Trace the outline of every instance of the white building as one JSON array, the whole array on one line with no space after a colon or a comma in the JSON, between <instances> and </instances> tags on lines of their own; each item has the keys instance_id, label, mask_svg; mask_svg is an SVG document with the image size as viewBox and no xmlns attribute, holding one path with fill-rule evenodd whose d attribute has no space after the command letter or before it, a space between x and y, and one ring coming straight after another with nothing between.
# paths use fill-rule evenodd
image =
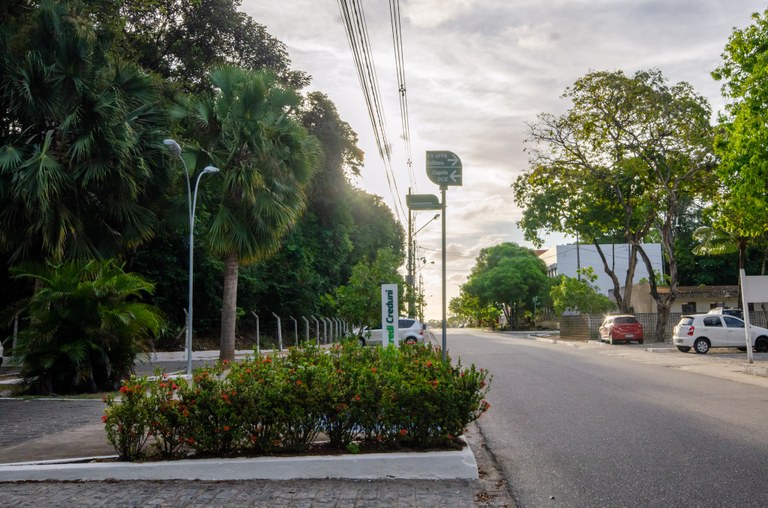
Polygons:
<instances>
[{"instance_id":1,"label":"white building","mask_svg":"<svg viewBox=\"0 0 768 508\"><path fill-rule=\"evenodd\" d=\"M569 244L547 249L539 254L539 258L546 263L549 276L565 275L570 277L577 278L577 270L588 267L592 268L597 277L595 284L599 291L606 296L610 296L614 286L609 276L605 273L604 266L595 246L591 244ZM620 286L624 287L628 264L630 248L629 244L599 244L608 264L613 270L618 278ZM651 261L652 267L657 274L663 273L663 258L660 244L643 244L644 249ZM633 283L638 284L641 280L650 278L647 269L640 255L638 254Z\"/></svg>"}]
</instances>

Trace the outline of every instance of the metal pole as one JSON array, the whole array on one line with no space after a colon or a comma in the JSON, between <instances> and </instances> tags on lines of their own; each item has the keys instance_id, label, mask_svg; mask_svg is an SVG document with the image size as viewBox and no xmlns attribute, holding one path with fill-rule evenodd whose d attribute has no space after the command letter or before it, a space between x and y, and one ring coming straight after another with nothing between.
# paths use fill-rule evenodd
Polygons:
<instances>
[{"instance_id":1,"label":"metal pole","mask_svg":"<svg viewBox=\"0 0 768 508\"><path fill-rule=\"evenodd\" d=\"M283 351L282 340L281 320L278 315L273 312L272 311L272 315L277 319L278 331L278 345L279 351Z\"/></svg>"},{"instance_id":2,"label":"metal pole","mask_svg":"<svg viewBox=\"0 0 768 508\"><path fill-rule=\"evenodd\" d=\"M298 328L297 321L293 316L289 316L293 321L294 322L295 336L295 344L298 348L299 345L299 343Z\"/></svg>"},{"instance_id":3,"label":"metal pole","mask_svg":"<svg viewBox=\"0 0 768 508\"><path fill-rule=\"evenodd\" d=\"M317 318L313 315L310 317L315 321L316 325L316 345L320 346L319 345L320 336L319 331L319 322Z\"/></svg>"},{"instance_id":4,"label":"metal pole","mask_svg":"<svg viewBox=\"0 0 768 508\"><path fill-rule=\"evenodd\" d=\"M309 331L309 320L307 320L307 318L303 316L301 316L302 318L305 322L305 340L308 342L310 340Z\"/></svg>"},{"instance_id":5,"label":"metal pole","mask_svg":"<svg viewBox=\"0 0 768 508\"><path fill-rule=\"evenodd\" d=\"M447 360L447 339L446 335L447 323L446 283L446 192L447 186L443 185L441 187L442 213L442 358L445 363Z\"/></svg>"},{"instance_id":6,"label":"metal pole","mask_svg":"<svg viewBox=\"0 0 768 508\"><path fill-rule=\"evenodd\" d=\"M252 314L256 319L256 353L260 355L260 336L259 321L259 317L254 310L253 312L252 310Z\"/></svg>"}]
</instances>

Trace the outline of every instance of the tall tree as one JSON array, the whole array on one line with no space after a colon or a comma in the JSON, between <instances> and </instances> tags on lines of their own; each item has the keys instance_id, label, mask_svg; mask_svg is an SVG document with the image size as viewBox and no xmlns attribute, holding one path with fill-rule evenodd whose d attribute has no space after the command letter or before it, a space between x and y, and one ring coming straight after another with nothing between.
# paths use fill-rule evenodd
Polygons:
<instances>
[{"instance_id":1,"label":"tall tree","mask_svg":"<svg viewBox=\"0 0 768 508\"><path fill-rule=\"evenodd\" d=\"M544 263L533 251L510 242L506 242L495 246L482 249L466 283L462 287L467 294L478 298L480 307L491 305L501 309L510 325L516 327L524 309L531 308L534 297L546 297L549 290L549 281Z\"/></svg>"},{"instance_id":2,"label":"tall tree","mask_svg":"<svg viewBox=\"0 0 768 508\"><path fill-rule=\"evenodd\" d=\"M11 252L11 260L48 258L56 260L114 256L124 248L146 241L153 235L156 220L150 204L166 189L169 174L157 150L160 128L165 125L162 110L158 108L159 90L157 83L130 63L116 62L111 58L111 33L94 31L76 4L44 1L27 23L14 25L15 29L0 36L0 197L0 244Z\"/></svg>"},{"instance_id":3,"label":"tall tree","mask_svg":"<svg viewBox=\"0 0 768 508\"><path fill-rule=\"evenodd\" d=\"M711 148L713 132L709 123L710 109L705 99L684 82L670 86L658 70L637 72L632 78L621 72L591 72L567 89L564 96L574 102L572 107L564 116L540 115L538 123L531 126L528 141L534 144L529 168L514 184L516 200L524 209L524 217L520 223L529 237L536 237L539 229L578 235L594 242L603 235L622 236L647 267L652 296L658 307L657 339L662 341L669 310L677 295L676 225L683 205L701 196L710 197L717 187L711 170L715 163ZM657 232L669 268L670 288L668 293L659 294L651 262L642 246L650 232ZM616 298L621 311L628 310L636 260L632 258L625 280L623 298ZM615 294L620 295L618 278L604 261L605 272L614 279Z\"/></svg>"},{"instance_id":4,"label":"tall tree","mask_svg":"<svg viewBox=\"0 0 768 508\"><path fill-rule=\"evenodd\" d=\"M126 0L119 2L104 2L100 0L89 0L90 7L106 24L117 18L121 30L122 46L128 58L137 62L145 69L153 71L178 84L184 90L198 92L211 89L210 77L212 69L228 64L255 71L265 69L271 70L283 84L299 90L309 84L309 77L303 72L291 70L288 55L284 44L268 34L265 27L255 22L251 16L240 10L241 0Z\"/></svg>"},{"instance_id":5,"label":"tall tree","mask_svg":"<svg viewBox=\"0 0 768 508\"><path fill-rule=\"evenodd\" d=\"M222 171L219 197L211 205L212 221L205 235L210 251L224 260L224 285L222 303L220 358L231 362L234 358L235 334L237 309L238 266L266 259L280 247L282 238L298 219L305 206L305 189L322 158L316 138L309 136L294 115L301 99L295 91L279 85L273 76L266 71L250 72L236 67L226 66L215 70L211 77L217 92L200 96L179 113L189 121L190 135L199 145L195 159L196 165L212 163Z\"/></svg>"},{"instance_id":6,"label":"tall tree","mask_svg":"<svg viewBox=\"0 0 768 508\"><path fill-rule=\"evenodd\" d=\"M747 246L763 240L768 229L768 159L765 148L768 144L768 84L765 79L768 66L765 56L768 45L768 10L761 14L752 14L753 24L746 28L734 30L721 56L723 62L712 74L715 79L723 82L722 95L731 101L726 105L726 112L721 116L715 148L720 160L717 172L721 179L722 191L714 205L714 229L721 231L733 240L733 245L740 251L740 268L744 267L744 255Z\"/></svg>"}]
</instances>

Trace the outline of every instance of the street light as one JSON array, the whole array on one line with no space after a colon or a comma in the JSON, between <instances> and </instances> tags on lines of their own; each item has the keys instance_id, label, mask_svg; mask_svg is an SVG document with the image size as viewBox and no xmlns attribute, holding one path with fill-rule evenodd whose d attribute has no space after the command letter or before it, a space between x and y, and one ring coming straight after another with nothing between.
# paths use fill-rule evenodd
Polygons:
<instances>
[{"instance_id":1,"label":"street light","mask_svg":"<svg viewBox=\"0 0 768 508\"><path fill-rule=\"evenodd\" d=\"M192 190L189 170L182 156L182 150L178 143L172 139L165 139L163 142L173 154L179 157L185 170L188 199L189 243L189 265L188 288L188 302L186 336L187 366L187 375L191 380L192 372L192 334L193 312L193 260L194 238L194 229L196 202L198 189L201 177L205 174L218 173L219 169L213 166L207 166L198 174L194 188L194 194Z\"/></svg>"},{"instance_id":2,"label":"street light","mask_svg":"<svg viewBox=\"0 0 768 508\"><path fill-rule=\"evenodd\" d=\"M408 274L408 285L410 289L409 293L408 304L409 308L408 311L410 316L414 315L416 311L415 306L415 297L414 293L415 281L415 236L433 221L439 218L440 214L439 213L414 232L409 234L408 255L408 264L407 268Z\"/></svg>"}]
</instances>

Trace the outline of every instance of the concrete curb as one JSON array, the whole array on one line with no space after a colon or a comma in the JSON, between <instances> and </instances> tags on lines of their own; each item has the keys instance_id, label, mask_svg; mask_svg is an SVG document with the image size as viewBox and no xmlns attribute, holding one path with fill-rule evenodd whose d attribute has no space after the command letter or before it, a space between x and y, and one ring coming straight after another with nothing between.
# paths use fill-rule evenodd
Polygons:
<instances>
[{"instance_id":1,"label":"concrete curb","mask_svg":"<svg viewBox=\"0 0 768 508\"><path fill-rule=\"evenodd\" d=\"M471 448L467 444L462 450L433 452L385 453L350 455L303 457L275 457L220 459L190 459L174 461L136 463L122 462L94 462L94 458L87 458L39 462L29 462L0 465L0 482L19 481L85 481L124 480L252 480L256 479L277 480L304 479L425 479L429 480L466 479L474 480L479 478L477 463Z\"/></svg>"}]
</instances>

